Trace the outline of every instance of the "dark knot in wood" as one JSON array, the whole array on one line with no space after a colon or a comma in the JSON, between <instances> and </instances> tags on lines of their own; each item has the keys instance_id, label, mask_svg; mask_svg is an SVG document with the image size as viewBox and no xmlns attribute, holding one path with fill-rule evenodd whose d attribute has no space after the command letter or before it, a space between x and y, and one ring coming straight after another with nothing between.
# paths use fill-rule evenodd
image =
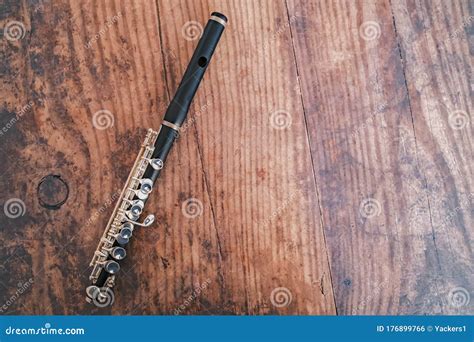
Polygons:
<instances>
[{"instance_id":1,"label":"dark knot in wood","mask_svg":"<svg viewBox=\"0 0 474 342\"><path fill-rule=\"evenodd\" d=\"M57 210L65 203L68 198L69 194L69 187L67 183L62 179L60 175L55 175L51 174L42 178L39 183L37 189L37 195L40 205L48 209L53 210Z\"/></svg>"}]
</instances>

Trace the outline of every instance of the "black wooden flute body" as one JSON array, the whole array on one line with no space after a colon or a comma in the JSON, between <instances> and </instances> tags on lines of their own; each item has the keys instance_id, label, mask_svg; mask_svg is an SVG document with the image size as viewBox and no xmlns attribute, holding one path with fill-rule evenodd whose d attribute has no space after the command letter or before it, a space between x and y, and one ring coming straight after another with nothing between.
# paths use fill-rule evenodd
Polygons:
<instances>
[{"instance_id":1,"label":"black wooden flute body","mask_svg":"<svg viewBox=\"0 0 474 342\"><path fill-rule=\"evenodd\" d=\"M179 133L180 128L185 120L192 101L211 59L228 20L223 14L213 12L204 30L179 86L164 116L161 126L158 131L149 129L121 194L97 247L90 265L93 269L89 278L92 284L86 288L87 300L99 307L103 307L113 304L114 300L113 288L115 284L115 278L120 269L119 261L126 257L126 246L132 236L134 228L138 226L150 226L154 221L154 215L148 215L142 222L138 222L143 211L146 202L159 176L168 155Z\"/></svg>"}]
</instances>

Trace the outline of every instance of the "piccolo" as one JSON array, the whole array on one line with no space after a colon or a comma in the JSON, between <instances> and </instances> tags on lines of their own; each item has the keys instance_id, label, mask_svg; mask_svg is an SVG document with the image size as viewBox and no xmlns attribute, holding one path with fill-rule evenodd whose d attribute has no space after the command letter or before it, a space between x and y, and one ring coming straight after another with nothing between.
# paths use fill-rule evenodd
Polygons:
<instances>
[{"instance_id":1,"label":"piccolo","mask_svg":"<svg viewBox=\"0 0 474 342\"><path fill-rule=\"evenodd\" d=\"M100 307L112 305L115 298L113 290L120 267L119 261L123 260L126 256L126 247L136 227L149 227L155 222L155 216L151 214L146 216L141 223L140 220L145 204L157 181L171 148L179 134L180 128L185 120L192 101L222 34L227 23L227 18L222 14L213 12L202 33L201 37L175 94L167 109L160 127L157 131L149 129L114 209L95 251L90 266L92 270L89 278L92 284L86 288L86 300Z\"/></svg>"}]
</instances>

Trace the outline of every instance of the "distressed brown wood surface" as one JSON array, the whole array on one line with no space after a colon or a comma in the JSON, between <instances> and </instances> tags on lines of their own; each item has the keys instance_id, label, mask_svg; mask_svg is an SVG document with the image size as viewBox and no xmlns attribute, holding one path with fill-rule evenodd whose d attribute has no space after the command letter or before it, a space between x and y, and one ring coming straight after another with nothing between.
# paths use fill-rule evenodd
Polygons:
<instances>
[{"instance_id":1,"label":"distressed brown wood surface","mask_svg":"<svg viewBox=\"0 0 474 342\"><path fill-rule=\"evenodd\" d=\"M9 177L6 194L24 199L27 214L15 220L7 220L5 254L23 253L25 272L2 277L5 297L15 290L17 282L33 277L34 285L11 306L21 313L69 313L106 312L129 314L179 313L282 314L288 313L317 314L335 313L327 256L317 206L312 202L316 195L300 97L284 97L288 91L298 94L293 88L296 78L289 31L282 41L266 45L265 54L253 54L250 49L258 50L288 18L284 4L268 6L270 14L252 2L230 5L224 3L160 2L156 6L145 1L137 3L99 2L45 4L36 12L29 6L22 6L12 13L24 21L28 32L16 45L5 42L9 63L22 62L21 66L7 66L21 75L15 78L19 89L4 82L10 92L5 109L10 111L33 98L34 106L5 137L6 153L18 156L15 162L5 163L12 175L20 175L25 168L31 169L28 177ZM228 13L231 21L194 103L190 119L169 159L147 210L158 214L159 227L137 232L116 285L116 302L112 309L95 310L83 302L88 263L112 208L110 203L125 180L146 128L157 126L196 45L199 32L213 9ZM58 210L52 210L38 205L37 184L46 174L59 174L69 185L69 198ZM291 130L275 129L270 120L271 113L281 109L292 112ZM94 115L100 109L112 113L113 126L101 130L93 126ZM183 216L183 205L192 198L199 213L196 218ZM186 301L200 287L206 287L196 299ZM276 301L288 301L283 307L272 305L272 298ZM259 21L248 15L248 10L263 18ZM277 63L271 62L272 55L279 56ZM255 37L251 47L242 50ZM14 267L19 261L5 263Z\"/></svg>"},{"instance_id":2,"label":"distressed brown wood surface","mask_svg":"<svg viewBox=\"0 0 474 342\"><path fill-rule=\"evenodd\" d=\"M454 314L474 313L472 296L474 291L472 244L472 6L469 2L389 1L156 1L3 1L0 5L0 64L2 99L0 106L0 184L1 188L0 237L0 314ZM158 226L136 231L116 285L115 306L97 310L83 301L91 257L148 127L157 127L195 47L201 30L213 10L225 13L231 19L195 99L187 121L145 210L158 216Z\"/></svg>"},{"instance_id":3,"label":"distressed brown wood surface","mask_svg":"<svg viewBox=\"0 0 474 342\"><path fill-rule=\"evenodd\" d=\"M26 214L16 220L6 220L4 254L25 260L25 272L15 272L1 277L6 297L16 289L16 283L33 277L34 283L29 290L11 306L21 313L62 314L97 312L131 314L150 313L172 313L196 283L210 279L211 285L206 297L211 308L219 309L221 304L218 247L194 135L183 135L148 206L148 210L156 214L160 223L158 228L136 232L117 284L120 293L113 308L96 310L84 303L84 288L88 282L88 264L131 166L148 127L158 127L169 99L166 89L157 8L146 1L130 3L89 1L81 4L74 2L46 2L38 8L24 5L17 9L10 7L11 16L24 20L27 31L25 38L14 44L5 41L7 69L20 75L6 78L5 87L9 92L4 107L7 115L23 104L33 100L33 107L4 137L6 155L14 157L13 161L4 164L6 194L24 199ZM47 174L59 174L68 184L70 191L68 200L56 211L39 206L37 183ZM181 214L181 202L190 197L200 198L204 208L203 213L192 222ZM99 117L94 114L101 110L109 111ZM17 269L19 261L7 263Z\"/></svg>"},{"instance_id":4,"label":"distressed brown wood surface","mask_svg":"<svg viewBox=\"0 0 474 342\"><path fill-rule=\"evenodd\" d=\"M467 40L456 42L454 61L450 63L444 52L437 51L434 41L424 47L426 54L419 53L416 47L425 41L423 21L436 21L447 36L467 14L467 2L459 2L444 9L441 16L431 17L431 2L404 3L383 1L345 2L319 2L289 1L290 15L303 18L291 24L295 44L296 60L301 77L302 95L310 134L316 181L320 195L337 308L339 314L447 314L473 312L473 307L468 298L473 289L472 220L472 171L471 126L466 125L465 131L456 131L447 126L442 134L428 122L432 105L445 107L444 100L429 90L439 83L461 99L459 105L465 110L465 120L469 120L470 90L460 74L471 72L470 58ZM457 174L445 164L449 149L456 151L461 168ZM425 71L426 83L426 94L421 102L414 84L421 76L421 71ZM446 61L444 65L426 65L429 59ZM447 111L435 118L447 123ZM309 66L308 60L318 61Z\"/></svg>"},{"instance_id":5,"label":"distressed brown wood surface","mask_svg":"<svg viewBox=\"0 0 474 342\"><path fill-rule=\"evenodd\" d=\"M414 152L417 159L420 177L419 183L423 185L421 193L426 199L429 221L424 224L433 242L433 247L429 254L435 272L425 274L418 286L418 297L415 292L407 293L407 300L420 307L417 312L452 314L473 314L474 266L473 257L474 227L473 206L474 194L473 123L472 119L474 83L473 71L474 33L474 10L472 1L445 1L393 1L393 12L401 51L409 98L409 107L413 120L414 136L412 141L408 140L406 146ZM445 294L456 294L453 299ZM470 301L464 296L470 293ZM429 298L431 302L427 303L425 298Z\"/></svg>"}]
</instances>

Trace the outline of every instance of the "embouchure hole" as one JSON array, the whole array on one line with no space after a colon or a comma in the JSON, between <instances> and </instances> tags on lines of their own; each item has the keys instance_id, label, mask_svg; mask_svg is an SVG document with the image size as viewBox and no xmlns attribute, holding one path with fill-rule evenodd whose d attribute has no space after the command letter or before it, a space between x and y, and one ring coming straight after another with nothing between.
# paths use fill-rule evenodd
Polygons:
<instances>
[{"instance_id":1,"label":"embouchure hole","mask_svg":"<svg viewBox=\"0 0 474 342\"><path fill-rule=\"evenodd\" d=\"M203 56L201 57L200 57L198 61L198 65L203 68L204 67L206 66L207 62L207 58Z\"/></svg>"}]
</instances>

